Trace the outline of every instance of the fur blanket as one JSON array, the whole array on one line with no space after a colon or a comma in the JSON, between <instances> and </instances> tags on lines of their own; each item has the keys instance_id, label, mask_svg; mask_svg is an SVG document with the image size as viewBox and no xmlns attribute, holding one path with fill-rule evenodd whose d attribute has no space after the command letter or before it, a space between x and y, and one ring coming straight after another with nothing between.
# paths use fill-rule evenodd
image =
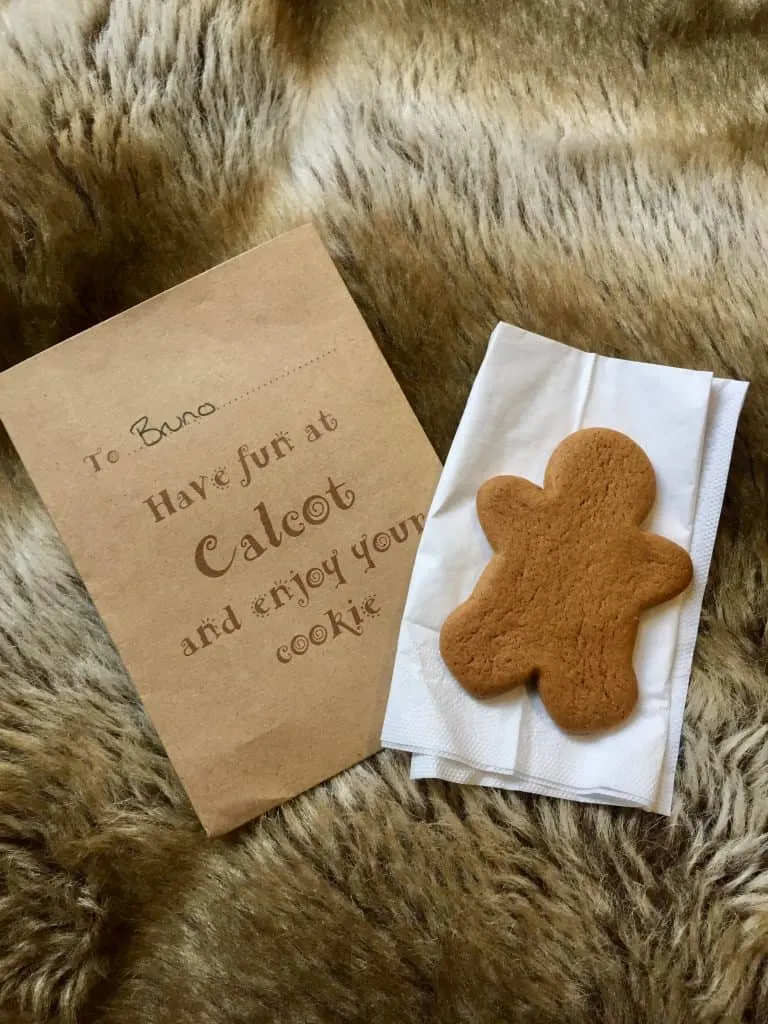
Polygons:
<instances>
[{"instance_id":1,"label":"fur blanket","mask_svg":"<svg viewBox=\"0 0 768 1024\"><path fill-rule=\"evenodd\" d=\"M741 424L703 616L671 819L469 788L410 783L404 758L383 754L221 841L205 840L94 610L40 505L8 453L0 541L0 1022L242 1024L254 1022L652 1022L708 1024L768 1020L768 635L768 402L765 330L768 323L768 4L748 0L0 0L0 354L6 366L301 221L314 220L424 426L444 454L491 329L498 318L604 353L703 368L754 381Z\"/></svg>"}]
</instances>

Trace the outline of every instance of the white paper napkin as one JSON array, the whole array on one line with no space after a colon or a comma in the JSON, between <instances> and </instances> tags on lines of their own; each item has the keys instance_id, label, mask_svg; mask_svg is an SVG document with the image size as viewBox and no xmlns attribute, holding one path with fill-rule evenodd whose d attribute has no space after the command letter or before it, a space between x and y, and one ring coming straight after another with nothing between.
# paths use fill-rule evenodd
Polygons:
<instances>
[{"instance_id":1,"label":"white paper napkin","mask_svg":"<svg viewBox=\"0 0 768 1024\"><path fill-rule=\"evenodd\" d=\"M685 701L702 600L720 514L737 421L748 384L716 379L709 373L613 359L583 352L502 323L494 331L435 494L418 551L399 638L393 681L382 736L383 746L413 751L411 776L515 789L578 800L640 807L669 814ZM515 474L541 485L549 456L568 433L587 426L606 426L626 433L645 449L655 468L658 496L647 527L686 547L694 562L694 582L684 595L643 615L634 660L641 695L630 721L610 732L588 737L568 736L551 721L533 689L522 688L489 700L476 700L462 689L445 666L439 652L439 631L447 615L468 597L492 553L475 513L475 496L482 482L497 474Z\"/></svg>"}]
</instances>

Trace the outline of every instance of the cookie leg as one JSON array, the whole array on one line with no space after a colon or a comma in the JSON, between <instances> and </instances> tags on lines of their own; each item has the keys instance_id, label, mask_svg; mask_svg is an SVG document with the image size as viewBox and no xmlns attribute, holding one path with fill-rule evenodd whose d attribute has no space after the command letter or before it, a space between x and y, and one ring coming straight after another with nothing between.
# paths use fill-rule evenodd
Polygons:
<instances>
[{"instance_id":1,"label":"cookie leg","mask_svg":"<svg viewBox=\"0 0 768 1024\"><path fill-rule=\"evenodd\" d=\"M606 730L618 726L628 718L635 706L638 694L637 680L631 663L609 666L596 661L574 670L562 664L546 667L541 671L538 682L538 691L545 708L558 726L566 732L587 733Z\"/></svg>"},{"instance_id":2,"label":"cookie leg","mask_svg":"<svg viewBox=\"0 0 768 1024\"><path fill-rule=\"evenodd\" d=\"M445 622L440 635L440 650L445 663L459 683L471 694L478 697L489 697L523 684L536 673L536 665L528 658L521 658L511 643L503 643L501 638L490 634L487 617L478 610L468 609L466 605L456 610Z\"/></svg>"}]
</instances>

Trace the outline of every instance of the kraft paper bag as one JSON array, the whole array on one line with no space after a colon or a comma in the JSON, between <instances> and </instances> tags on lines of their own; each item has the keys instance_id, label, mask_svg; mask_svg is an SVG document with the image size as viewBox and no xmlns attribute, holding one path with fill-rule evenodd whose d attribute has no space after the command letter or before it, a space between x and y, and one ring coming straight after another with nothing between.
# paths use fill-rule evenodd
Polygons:
<instances>
[{"instance_id":1,"label":"kraft paper bag","mask_svg":"<svg viewBox=\"0 0 768 1024\"><path fill-rule=\"evenodd\" d=\"M73 558L207 832L222 834L377 751L406 590L424 518L441 467L314 229L305 226L253 250L1 374L0 417Z\"/></svg>"}]
</instances>

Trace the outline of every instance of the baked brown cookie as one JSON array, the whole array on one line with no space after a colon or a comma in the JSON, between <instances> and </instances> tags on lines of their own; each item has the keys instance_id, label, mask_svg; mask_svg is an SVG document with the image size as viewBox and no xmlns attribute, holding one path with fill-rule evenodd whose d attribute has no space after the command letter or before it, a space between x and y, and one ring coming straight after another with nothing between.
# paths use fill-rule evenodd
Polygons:
<instances>
[{"instance_id":1,"label":"baked brown cookie","mask_svg":"<svg viewBox=\"0 0 768 1024\"><path fill-rule=\"evenodd\" d=\"M478 518L495 553L468 600L448 617L440 633L440 650L449 669L465 690L481 698L536 680L541 700L554 721L565 731L586 732L613 727L627 718L637 701L637 683L632 662L640 613L681 593L692 581L692 563L685 550L668 540L639 529L656 499L654 467L642 449L628 437L611 429L583 429L566 437L550 458L542 488L521 477L499 476L484 483L477 495Z\"/></svg>"}]
</instances>

